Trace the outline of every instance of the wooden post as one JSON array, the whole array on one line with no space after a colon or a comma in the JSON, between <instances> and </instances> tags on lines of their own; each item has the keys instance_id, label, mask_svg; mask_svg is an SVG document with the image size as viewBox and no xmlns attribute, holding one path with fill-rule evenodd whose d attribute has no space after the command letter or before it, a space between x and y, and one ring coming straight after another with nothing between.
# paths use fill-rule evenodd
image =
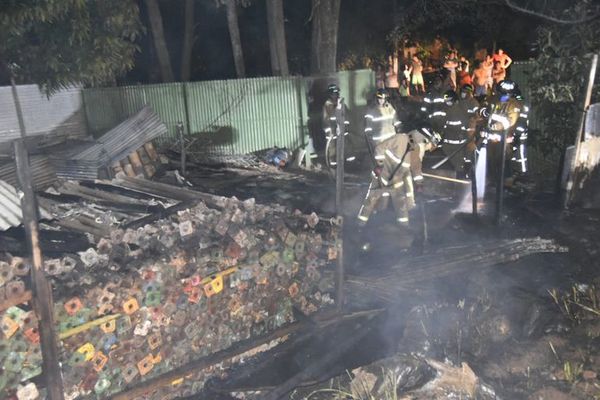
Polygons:
<instances>
[{"instance_id":1,"label":"wooden post","mask_svg":"<svg viewBox=\"0 0 600 400\"><path fill-rule=\"evenodd\" d=\"M503 130L501 134L500 148L502 153L500 158L501 162L499 169L500 172L499 175L496 188L496 199L495 220L496 226L501 224L503 204L504 178L505 173L506 151L506 137L507 131Z\"/></svg>"},{"instance_id":2,"label":"wooden post","mask_svg":"<svg viewBox=\"0 0 600 400\"><path fill-rule=\"evenodd\" d=\"M477 156L477 152L478 151L474 150L471 156L471 184L472 206L472 213L475 218L478 214L478 207L477 185L476 174Z\"/></svg>"},{"instance_id":3,"label":"wooden post","mask_svg":"<svg viewBox=\"0 0 600 400\"><path fill-rule=\"evenodd\" d=\"M345 154L344 156L345 135L345 120L346 116L344 112L344 105L342 104L341 112L337 112L338 137L336 141L336 194L335 203L337 216L342 219L342 223L340 229L340 235L338 247L336 277L336 302L337 310L340 311L343 309L344 297L344 269L343 248L344 244L343 237L344 222L343 224L343 201Z\"/></svg>"},{"instance_id":4,"label":"wooden post","mask_svg":"<svg viewBox=\"0 0 600 400\"><path fill-rule=\"evenodd\" d=\"M598 54L594 54L591 62L586 91L582 111L576 136L574 153L569 167L567 184L563 207L567 208L572 199L573 191L573 186L575 178L576 169L580 153L582 139L586 116L587 110L589 107L591 100L592 92L594 84L598 61Z\"/></svg>"},{"instance_id":5,"label":"wooden post","mask_svg":"<svg viewBox=\"0 0 600 400\"><path fill-rule=\"evenodd\" d=\"M184 127L182 122L177 123L177 130L180 143L181 159L181 172L182 176L186 177L186 152L184 136Z\"/></svg>"},{"instance_id":6,"label":"wooden post","mask_svg":"<svg viewBox=\"0 0 600 400\"><path fill-rule=\"evenodd\" d=\"M14 150L16 159L17 173L20 185L24 195L22 202L23 223L25 228L26 238L32 261L31 276L34 309L39 319L40 340L43 362L43 371L49 400L63 400L64 398L61 370L58 358L58 349L54 327L52 290L43 270L43 260L39 241L38 210L36 199L33 189L28 155L25 144L26 132L21 108L14 79L11 77L12 92L21 134L21 139L14 142Z\"/></svg>"}]
</instances>

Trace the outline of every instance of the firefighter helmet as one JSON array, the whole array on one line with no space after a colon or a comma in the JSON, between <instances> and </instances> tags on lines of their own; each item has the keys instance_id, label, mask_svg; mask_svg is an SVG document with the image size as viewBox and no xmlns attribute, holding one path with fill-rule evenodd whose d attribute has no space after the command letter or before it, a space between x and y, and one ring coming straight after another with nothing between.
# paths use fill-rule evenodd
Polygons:
<instances>
[{"instance_id":1,"label":"firefighter helmet","mask_svg":"<svg viewBox=\"0 0 600 400\"><path fill-rule=\"evenodd\" d=\"M389 95L386 89L383 89L381 88L377 90L376 94L376 98L380 99L384 99L384 100L388 98L389 96Z\"/></svg>"},{"instance_id":2,"label":"firefighter helmet","mask_svg":"<svg viewBox=\"0 0 600 400\"><path fill-rule=\"evenodd\" d=\"M339 87L335 84L330 84L327 89L328 94L331 95L339 95L340 91Z\"/></svg>"},{"instance_id":3,"label":"firefighter helmet","mask_svg":"<svg viewBox=\"0 0 600 400\"><path fill-rule=\"evenodd\" d=\"M457 101L458 99L458 97L455 91L453 90L449 90L445 92L443 97L445 102L449 103L447 102L453 103Z\"/></svg>"},{"instance_id":4,"label":"firefighter helmet","mask_svg":"<svg viewBox=\"0 0 600 400\"><path fill-rule=\"evenodd\" d=\"M497 92L501 95L510 95L518 89L516 83L510 80L503 80L498 83L497 88Z\"/></svg>"}]
</instances>

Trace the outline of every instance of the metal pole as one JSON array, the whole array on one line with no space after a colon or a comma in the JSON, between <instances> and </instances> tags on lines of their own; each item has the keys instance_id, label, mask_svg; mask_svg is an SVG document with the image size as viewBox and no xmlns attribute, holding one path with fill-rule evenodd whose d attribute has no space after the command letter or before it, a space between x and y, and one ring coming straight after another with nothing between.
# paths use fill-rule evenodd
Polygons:
<instances>
[{"instance_id":1,"label":"metal pole","mask_svg":"<svg viewBox=\"0 0 600 400\"><path fill-rule=\"evenodd\" d=\"M39 241L38 212L36 199L33 189L28 153L25 144L26 131L14 78L11 77L12 92L22 139L14 141L14 149L16 161L18 179L24 195L22 202L23 221L32 262L31 277L34 309L39 319L40 340L43 362L43 371L49 400L64 400L62 375L58 357L58 350L54 326L52 289L43 271L43 259Z\"/></svg>"},{"instance_id":2,"label":"metal pole","mask_svg":"<svg viewBox=\"0 0 600 400\"><path fill-rule=\"evenodd\" d=\"M584 100L582 111L576 136L575 145L575 150L569 166L567 186L563 205L566 209L572 199L574 179L576 173L576 169L580 153L583 133L585 123L586 113L591 101L592 91L594 84L598 60L598 54L594 54L592 58L587 84L586 93Z\"/></svg>"},{"instance_id":3,"label":"metal pole","mask_svg":"<svg viewBox=\"0 0 600 400\"><path fill-rule=\"evenodd\" d=\"M471 183L472 205L472 213L474 217L478 215L477 203L478 205L477 188L476 170L477 160L477 154L476 150L474 150L471 157Z\"/></svg>"},{"instance_id":4,"label":"metal pole","mask_svg":"<svg viewBox=\"0 0 600 400\"><path fill-rule=\"evenodd\" d=\"M501 154L500 172L497 183L496 190L496 200L495 221L496 225L500 225L502 217L503 201L504 179L505 172L506 152L506 130L503 130L501 134L500 148Z\"/></svg>"},{"instance_id":5,"label":"metal pole","mask_svg":"<svg viewBox=\"0 0 600 400\"><path fill-rule=\"evenodd\" d=\"M336 143L336 196L335 203L337 216L343 220L340 229L340 237L338 247L337 261L336 278L336 305L339 312L343 309L344 297L344 270L343 247L344 246L343 233L344 226L343 219L343 199L345 158L344 154L345 136L344 137L345 129L345 116L343 112L340 112L337 119L339 129L338 136Z\"/></svg>"},{"instance_id":6,"label":"metal pole","mask_svg":"<svg viewBox=\"0 0 600 400\"><path fill-rule=\"evenodd\" d=\"M181 155L180 153L181 161L181 172L182 176L186 177L186 151L184 137L184 127L182 122L178 122L176 127L178 134L180 143L180 147Z\"/></svg>"}]
</instances>

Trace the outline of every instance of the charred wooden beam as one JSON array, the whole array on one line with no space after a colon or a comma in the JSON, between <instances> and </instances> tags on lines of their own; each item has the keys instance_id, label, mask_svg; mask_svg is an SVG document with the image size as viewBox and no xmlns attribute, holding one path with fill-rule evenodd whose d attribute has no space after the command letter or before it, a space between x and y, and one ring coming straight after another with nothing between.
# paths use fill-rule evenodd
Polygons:
<instances>
[{"instance_id":1,"label":"charred wooden beam","mask_svg":"<svg viewBox=\"0 0 600 400\"><path fill-rule=\"evenodd\" d=\"M128 228L135 229L142 227L148 224L152 223L157 220L165 218L174 213L193 207L197 202L193 200L191 201L184 201L177 204L173 206L167 208L163 208L148 215L139 219L135 220L125 224L124 228Z\"/></svg>"},{"instance_id":2,"label":"charred wooden beam","mask_svg":"<svg viewBox=\"0 0 600 400\"><path fill-rule=\"evenodd\" d=\"M371 324L366 324L349 333L339 342L337 346L326 353L321 357L316 359L304 369L264 396L263 400L277 400L284 399L287 394L295 388L299 386L304 382L312 380L314 376L318 376L333 366L337 360L344 356L348 351L372 329Z\"/></svg>"},{"instance_id":3,"label":"charred wooden beam","mask_svg":"<svg viewBox=\"0 0 600 400\"><path fill-rule=\"evenodd\" d=\"M112 396L111 400L129 400L152 392L162 387L170 385L174 381L184 377L189 374L209 367L240 355L246 352L280 338L296 332L308 326L308 323L299 323L295 322L284 326L268 334L242 341L226 349L214 353L208 356L200 358L156 377L147 380L126 390Z\"/></svg>"}]
</instances>

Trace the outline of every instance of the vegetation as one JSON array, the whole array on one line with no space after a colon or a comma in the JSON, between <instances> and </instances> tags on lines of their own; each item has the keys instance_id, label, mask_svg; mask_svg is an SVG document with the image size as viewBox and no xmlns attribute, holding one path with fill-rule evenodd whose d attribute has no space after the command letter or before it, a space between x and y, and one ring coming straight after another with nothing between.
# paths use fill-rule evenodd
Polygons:
<instances>
[{"instance_id":1,"label":"vegetation","mask_svg":"<svg viewBox=\"0 0 600 400\"><path fill-rule=\"evenodd\" d=\"M75 84L94 86L112 82L119 76L133 67L135 54L139 49L135 42L142 31L138 7L133 0L7 0L0 2L0 65L8 67L13 75L20 81L37 83L49 94L68 86Z\"/></svg>"},{"instance_id":2,"label":"vegetation","mask_svg":"<svg viewBox=\"0 0 600 400\"><path fill-rule=\"evenodd\" d=\"M551 155L562 152L567 146L573 144L578 125L587 78L589 74L591 58L586 56L600 51L600 37L596 34L600 29L600 17L589 21L575 24L562 24L550 23L539 27L537 41L538 53L530 80L532 102L536 108L535 112L539 119L540 130L531 135L531 143L540 149L543 154ZM591 7L591 2L580 0L573 2L572 6L564 9L563 15L587 15ZM596 83L593 98L598 99L600 94L600 86Z\"/></svg>"}]
</instances>

